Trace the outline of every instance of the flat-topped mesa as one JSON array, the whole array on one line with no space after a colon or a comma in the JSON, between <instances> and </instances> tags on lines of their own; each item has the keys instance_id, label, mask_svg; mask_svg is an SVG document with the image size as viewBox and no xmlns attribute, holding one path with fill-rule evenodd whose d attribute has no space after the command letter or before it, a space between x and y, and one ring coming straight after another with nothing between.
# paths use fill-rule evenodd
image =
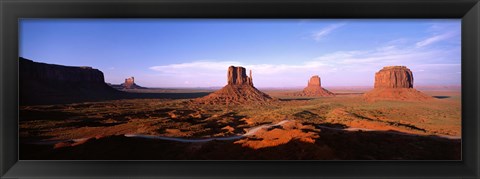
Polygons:
<instances>
[{"instance_id":1,"label":"flat-topped mesa","mask_svg":"<svg viewBox=\"0 0 480 179\"><path fill-rule=\"evenodd\" d=\"M321 79L318 75L314 75L309 79L307 87L305 87L303 91L299 93L295 93L295 96L334 96L334 93L331 92L321 87Z\"/></svg>"},{"instance_id":2,"label":"flat-topped mesa","mask_svg":"<svg viewBox=\"0 0 480 179\"><path fill-rule=\"evenodd\" d=\"M246 74L246 69L243 67L239 67L231 66L228 68L227 79L227 84L230 85L243 85L247 84L249 85L253 85L251 74L252 74L251 69L250 72L250 76L249 78Z\"/></svg>"},{"instance_id":3,"label":"flat-topped mesa","mask_svg":"<svg viewBox=\"0 0 480 179\"><path fill-rule=\"evenodd\" d=\"M31 60L19 57L19 91L20 105L54 104L58 104L112 99L122 94L104 82L104 74L100 70L86 66L79 66L77 67L35 62Z\"/></svg>"},{"instance_id":4,"label":"flat-topped mesa","mask_svg":"<svg viewBox=\"0 0 480 179\"><path fill-rule=\"evenodd\" d=\"M413 75L410 69L409 69L405 66L387 66L382 69L375 74L375 81L374 88L413 88L413 81L414 83Z\"/></svg>"},{"instance_id":5,"label":"flat-topped mesa","mask_svg":"<svg viewBox=\"0 0 480 179\"><path fill-rule=\"evenodd\" d=\"M384 100L390 100L413 101L419 101L428 100L433 98L413 88L413 82L414 80L412 71L405 66L388 66L383 68L379 71L375 73L375 78L374 89L364 94L364 98L369 101Z\"/></svg>"},{"instance_id":6,"label":"flat-topped mesa","mask_svg":"<svg viewBox=\"0 0 480 179\"><path fill-rule=\"evenodd\" d=\"M250 75L251 76L247 77L245 68L241 67L229 66L227 74L227 85L221 89L210 94L204 97L196 99L195 101L200 103L215 104L239 104L260 102L261 103L267 102L273 100L273 98L257 89L253 85L252 75L252 71L250 71Z\"/></svg>"},{"instance_id":7,"label":"flat-topped mesa","mask_svg":"<svg viewBox=\"0 0 480 179\"><path fill-rule=\"evenodd\" d=\"M63 83L88 84L104 84L104 74L100 70L87 66L82 66L76 67L42 63L19 57L21 71L19 72L21 77L23 81L31 81L36 83L41 82L43 83L50 82L53 84Z\"/></svg>"}]
</instances>

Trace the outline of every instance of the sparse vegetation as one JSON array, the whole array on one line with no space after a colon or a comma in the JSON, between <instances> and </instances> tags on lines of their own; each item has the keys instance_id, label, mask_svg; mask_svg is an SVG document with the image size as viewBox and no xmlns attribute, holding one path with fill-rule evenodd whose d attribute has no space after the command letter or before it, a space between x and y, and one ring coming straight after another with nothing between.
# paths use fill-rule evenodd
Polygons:
<instances>
[{"instance_id":1,"label":"sparse vegetation","mask_svg":"<svg viewBox=\"0 0 480 179\"><path fill-rule=\"evenodd\" d=\"M313 144L331 152L332 144L323 140L330 141L322 127L341 129L354 128L369 130L392 131L408 134L426 136L432 135L447 136L461 136L461 120L459 92L447 92L441 93L452 97L425 102L399 101L387 101L365 102L359 94L345 95L337 95L337 97L322 97L303 99L297 99L283 96L278 92L266 92L273 97L286 100L277 100L267 103L260 103L229 105L223 104L202 104L190 99L133 99L54 105L22 106L20 110L20 136L22 142L36 141L67 140L73 139L94 138L98 139L113 136L128 134L136 134L188 138L203 138L229 136L241 134L250 128L264 124L270 124L285 120L292 120L308 126L317 126L318 130L310 131L321 135ZM252 138L244 141L254 141L263 139ZM374 154L370 154L372 158L377 158Z\"/></svg>"}]
</instances>

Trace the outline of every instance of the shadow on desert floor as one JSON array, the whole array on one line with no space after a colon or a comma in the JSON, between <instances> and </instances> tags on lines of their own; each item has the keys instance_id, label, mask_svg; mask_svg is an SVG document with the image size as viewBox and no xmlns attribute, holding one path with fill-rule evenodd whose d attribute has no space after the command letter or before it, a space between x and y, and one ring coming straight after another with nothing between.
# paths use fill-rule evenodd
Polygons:
<instances>
[{"instance_id":1,"label":"shadow on desert floor","mask_svg":"<svg viewBox=\"0 0 480 179\"><path fill-rule=\"evenodd\" d=\"M307 101L315 99L316 98L280 98L280 101Z\"/></svg>"},{"instance_id":2,"label":"shadow on desert floor","mask_svg":"<svg viewBox=\"0 0 480 179\"><path fill-rule=\"evenodd\" d=\"M29 99L21 101L21 105L41 105L64 104L76 103L89 102L100 102L113 100L134 99L187 99L198 98L206 96L211 92L203 92L181 93L142 93L130 92L116 91L116 92L104 95L100 94L96 95L90 95L86 96L81 94L70 94L66 97L60 95L54 96L42 97L41 99L37 99L34 97L28 97L30 98L25 97L22 99Z\"/></svg>"},{"instance_id":3,"label":"shadow on desert floor","mask_svg":"<svg viewBox=\"0 0 480 179\"><path fill-rule=\"evenodd\" d=\"M204 160L461 160L461 140L444 138L437 136L425 136L415 135L393 131L356 131L334 130L324 128L320 128L319 136L314 143L303 142L297 139L293 139L286 143L271 147L254 149L237 144L232 141L214 141L195 143L168 141L155 139L129 138L122 135L92 138L80 145L66 147L54 149L52 145L38 145L22 143L20 149L21 159L53 159L68 160L72 159L89 160ZM332 128L339 129L346 127L338 124L329 124Z\"/></svg>"},{"instance_id":4,"label":"shadow on desert floor","mask_svg":"<svg viewBox=\"0 0 480 179\"><path fill-rule=\"evenodd\" d=\"M442 99L451 98L451 96L431 96L437 99Z\"/></svg>"}]
</instances>

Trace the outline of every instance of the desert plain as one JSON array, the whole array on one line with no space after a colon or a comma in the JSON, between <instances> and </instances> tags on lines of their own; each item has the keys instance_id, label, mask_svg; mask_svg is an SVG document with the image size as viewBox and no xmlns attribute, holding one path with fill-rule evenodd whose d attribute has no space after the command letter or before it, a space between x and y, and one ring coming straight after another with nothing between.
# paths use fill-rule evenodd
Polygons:
<instances>
[{"instance_id":1,"label":"desert plain","mask_svg":"<svg viewBox=\"0 0 480 179\"><path fill-rule=\"evenodd\" d=\"M20 107L20 159L70 159L93 160L277 160L461 160L461 94L459 89L430 87L421 92L434 97L427 101L365 101L363 95L369 88L343 87L328 89L336 95L332 97L309 97L289 95L302 89L267 89L261 90L276 100L264 103L222 104L197 103L194 98L174 99L125 99L46 105L28 105ZM148 94L157 91L172 95L190 93L184 89L144 89ZM200 92L196 89L190 92L204 96L209 93L207 89ZM143 90L135 89L131 93L141 93Z\"/></svg>"}]
</instances>

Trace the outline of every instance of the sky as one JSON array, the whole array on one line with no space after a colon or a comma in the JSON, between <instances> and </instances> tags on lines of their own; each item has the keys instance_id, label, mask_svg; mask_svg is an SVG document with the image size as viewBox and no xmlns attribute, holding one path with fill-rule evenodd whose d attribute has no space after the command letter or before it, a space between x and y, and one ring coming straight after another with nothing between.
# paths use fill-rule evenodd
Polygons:
<instances>
[{"instance_id":1,"label":"sky","mask_svg":"<svg viewBox=\"0 0 480 179\"><path fill-rule=\"evenodd\" d=\"M399 65L406 66L413 71L415 85L461 85L461 19L396 19L374 20L344 19L172 19L21 19L19 25L20 33L20 56L34 61L71 66L89 66L103 71L106 83L121 84L126 77L134 76L137 85L149 87L221 87L227 83L227 68L232 65L241 66L253 71L253 82L256 87L267 87L282 88L306 86L309 78L314 75L320 75L323 86L373 86L375 73L385 66Z\"/></svg>"}]
</instances>

